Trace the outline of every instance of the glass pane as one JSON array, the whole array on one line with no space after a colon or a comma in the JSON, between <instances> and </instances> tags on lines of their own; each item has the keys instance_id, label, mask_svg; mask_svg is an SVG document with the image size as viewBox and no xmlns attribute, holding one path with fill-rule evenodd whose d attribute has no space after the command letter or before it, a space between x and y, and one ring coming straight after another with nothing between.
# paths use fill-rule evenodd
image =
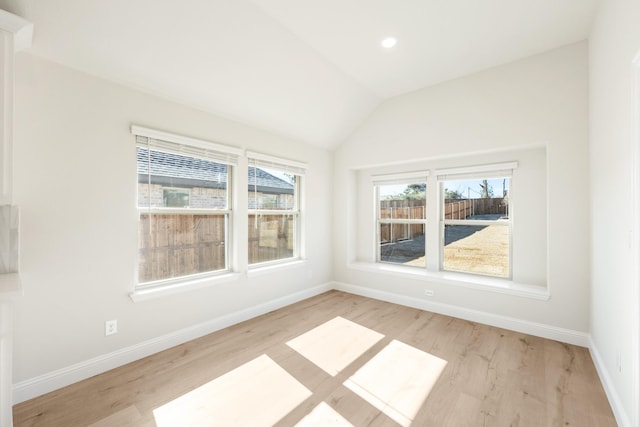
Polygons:
<instances>
[{"instance_id":1,"label":"glass pane","mask_svg":"<svg viewBox=\"0 0 640 427\"><path fill-rule=\"evenodd\" d=\"M147 282L184 276L201 273L226 269L225 227L226 223L226 215L202 215L150 214L141 213L139 221L139 283Z\"/></svg>"},{"instance_id":2,"label":"glass pane","mask_svg":"<svg viewBox=\"0 0 640 427\"><path fill-rule=\"evenodd\" d=\"M283 171L267 168L249 166L248 171L249 194L248 201L248 209L255 209L284 210L296 210L296 200L295 193L297 176Z\"/></svg>"},{"instance_id":3,"label":"glass pane","mask_svg":"<svg viewBox=\"0 0 640 427\"><path fill-rule=\"evenodd\" d=\"M503 225L480 226L476 225L445 225L444 237L445 241L443 265L444 270L481 274L500 277L509 277L510 252L509 247L510 241L509 226Z\"/></svg>"},{"instance_id":4,"label":"glass pane","mask_svg":"<svg viewBox=\"0 0 640 427\"><path fill-rule=\"evenodd\" d=\"M426 219L426 183L417 182L412 184L392 184L394 185L385 184L379 186L379 199L380 218L385 219L389 218L394 219Z\"/></svg>"},{"instance_id":5,"label":"glass pane","mask_svg":"<svg viewBox=\"0 0 640 427\"><path fill-rule=\"evenodd\" d=\"M383 224L380 224L380 262L386 262L414 266L425 267L425 224Z\"/></svg>"},{"instance_id":6,"label":"glass pane","mask_svg":"<svg viewBox=\"0 0 640 427\"><path fill-rule=\"evenodd\" d=\"M149 207L166 207L220 209L227 209L228 204L227 199L228 165L198 158L153 150L148 150L142 147L137 147L138 193L138 207L144 208Z\"/></svg>"},{"instance_id":7,"label":"glass pane","mask_svg":"<svg viewBox=\"0 0 640 427\"><path fill-rule=\"evenodd\" d=\"M458 220L496 220L508 218L508 202L510 178L498 178L496 179L479 179L448 181L444 181L444 195L443 218Z\"/></svg>"},{"instance_id":8,"label":"glass pane","mask_svg":"<svg viewBox=\"0 0 640 427\"><path fill-rule=\"evenodd\" d=\"M294 256L295 244L296 223L297 215L249 215L249 220L248 229L249 233L248 242L248 254L249 264L252 264L276 260L291 258Z\"/></svg>"}]
</instances>

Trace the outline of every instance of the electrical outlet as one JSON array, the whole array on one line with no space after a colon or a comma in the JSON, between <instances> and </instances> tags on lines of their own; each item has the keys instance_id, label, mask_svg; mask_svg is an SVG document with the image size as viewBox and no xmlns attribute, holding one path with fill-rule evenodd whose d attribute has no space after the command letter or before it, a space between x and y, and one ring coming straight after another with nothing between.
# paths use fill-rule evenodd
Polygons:
<instances>
[{"instance_id":1,"label":"electrical outlet","mask_svg":"<svg viewBox=\"0 0 640 427\"><path fill-rule=\"evenodd\" d=\"M105 336L107 336L115 334L118 332L117 324L117 320L109 320L105 322Z\"/></svg>"},{"instance_id":2,"label":"electrical outlet","mask_svg":"<svg viewBox=\"0 0 640 427\"><path fill-rule=\"evenodd\" d=\"M425 289L424 292L425 296L432 297L434 296L434 291L429 289Z\"/></svg>"}]
</instances>

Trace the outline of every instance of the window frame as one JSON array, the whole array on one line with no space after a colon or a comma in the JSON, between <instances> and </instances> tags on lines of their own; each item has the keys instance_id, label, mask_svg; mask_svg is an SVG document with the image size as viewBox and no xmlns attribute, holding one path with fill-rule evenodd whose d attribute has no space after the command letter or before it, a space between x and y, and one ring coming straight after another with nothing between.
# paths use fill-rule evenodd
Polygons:
<instances>
[{"instance_id":1,"label":"window frame","mask_svg":"<svg viewBox=\"0 0 640 427\"><path fill-rule=\"evenodd\" d=\"M135 269L134 293L158 289L172 288L177 285L190 284L209 278L224 275L234 271L236 267L233 263L233 209L234 191L233 178L237 168L237 159L242 153L241 149L216 143L183 136L138 126L133 124L130 131L135 137L135 148L141 147L148 150L156 150L183 156L187 156L225 164L227 170L225 196L226 208L152 207L150 192L148 206L140 206L136 196L137 226L137 245ZM140 264L140 234L141 218L142 214L153 215L196 215L219 216L224 217L224 268L203 272L141 282L139 274ZM167 189L175 187L167 185ZM190 200L191 204L191 192L189 188Z\"/></svg>"},{"instance_id":2,"label":"window frame","mask_svg":"<svg viewBox=\"0 0 640 427\"><path fill-rule=\"evenodd\" d=\"M249 271L280 265L295 263L305 259L304 236L304 182L307 164L300 162L255 152L247 151L246 155L248 160L247 171L247 177L251 168L262 168L275 170L285 173L289 173L295 176L293 200L293 207L289 209L269 209L253 207L249 207L250 194L247 201L247 219L250 226L252 216L292 216L294 221L293 232L293 248L291 257L273 259L260 262L251 262L249 258L249 251L247 251L247 267ZM247 248L249 248L249 241L247 236ZM257 182L254 182L254 188L257 188ZM256 175L254 170L254 180Z\"/></svg>"},{"instance_id":3,"label":"window frame","mask_svg":"<svg viewBox=\"0 0 640 427\"><path fill-rule=\"evenodd\" d=\"M508 217L506 221L486 220L450 219L445 218L446 213L444 208L445 204L445 180L438 180L439 208L439 271L490 277L490 278L512 280L513 276L513 221L512 198L508 196L508 203L507 207ZM445 269L445 229L447 225L456 226L491 226L508 227L509 237L509 254L508 273L505 277L477 272L449 269ZM480 174L474 177L469 175L468 179L488 179L487 175ZM500 176L500 178L509 178L509 195L511 195L512 185L511 176ZM490 178L498 178L498 176L492 177ZM447 181L452 181L452 178Z\"/></svg>"},{"instance_id":4,"label":"window frame","mask_svg":"<svg viewBox=\"0 0 640 427\"><path fill-rule=\"evenodd\" d=\"M378 175L370 175L373 186L374 212L374 259L376 264L397 266L400 270L405 268L422 270L431 274L439 274L484 277L488 280L513 281L514 223L514 200L512 196L513 184L513 171L519 166L517 161L506 162L442 169L432 169L423 171ZM500 276L470 271L444 269L445 225L496 226L508 227L509 239L509 263L507 276ZM507 207L509 215L506 221L445 219L445 193L444 182L454 180L489 179L495 178L509 178L509 194ZM381 260L381 224L423 224L425 232L425 266L419 266ZM380 205L380 186L385 185L422 183L426 182L425 196L426 214L424 219L403 219L381 218ZM434 177L429 173L434 170ZM429 231L436 234L430 236Z\"/></svg>"},{"instance_id":5,"label":"window frame","mask_svg":"<svg viewBox=\"0 0 640 427\"><path fill-rule=\"evenodd\" d=\"M498 280L513 281L513 232L514 216L512 191L513 187L513 170L519 166L517 161L502 163L470 166L436 170L436 177L438 185L438 217L439 239L438 243L439 253L438 265L440 272L486 277ZM509 237L509 259L507 276L498 276L476 272L445 269L445 225L492 226L508 227ZM445 181L466 180L497 179L497 178L509 178L509 193L507 209L508 217L507 223L491 220L475 220L445 219Z\"/></svg>"},{"instance_id":6,"label":"window frame","mask_svg":"<svg viewBox=\"0 0 640 427\"><path fill-rule=\"evenodd\" d=\"M374 175L371 177L374 188L375 218L375 262L387 265L395 265L412 268L426 268L427 264L427 225L428 217L427 210L428 202L427 189L429 185L429 170L396 174L380 175ZM388 224L392 227L397 224L410 226L416 224L423 226L425 238L424 247L425 266L405 265L389 261L385 261L381 259L381 225ZM386 185L416 184L425 183L425 213L424 218L417 219L381 218L380 197L380 187Z\"/></svg>"}]
</instances>

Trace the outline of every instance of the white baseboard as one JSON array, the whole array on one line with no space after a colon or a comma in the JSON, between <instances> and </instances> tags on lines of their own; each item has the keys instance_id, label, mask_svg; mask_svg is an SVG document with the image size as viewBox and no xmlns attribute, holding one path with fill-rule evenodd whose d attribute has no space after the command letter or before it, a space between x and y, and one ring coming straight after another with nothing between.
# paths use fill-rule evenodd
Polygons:
<instances>
[{"instance_id":1,"label":"white baseboard","mask_svg":"<svg viewBox=\"0 0 640 427\"><path fill-rule=\"evenodd\" d=\"M345 283L333 282L333 288L342 291L371 298L420 309L501 328L541 337L584 347L589 347L589 334L582 332L565 329L543 324L461 307L447 304L429 301L417 298Z\"/></svg>"},{"instance_id":2,"label":"white baseboard","mask_svg":"<svg viewBox=\"0 0 640 427\"><path fill-rule=\"evenodd\" d=\"M311 297L315 296L332 289L332 283L326 283L232 313L165 335L66 367L37 377L14 384L13 393L14 405L77 382L156 353L255 317Z\"/></svg>"},{"instance_id":3,"label":"white baseboard","mask_svg":"<svg viewBox=\"0 0 640 427\"><path fill-rule=\"evenodd\" d=\"M589 340L589 349L597 371L608 399L617 422L620 427L631 427L632 425L629 415L625 411L618 394L613 384L608 370L607 370L599 350L591 338Z\"/></svg>"}]
</instances>

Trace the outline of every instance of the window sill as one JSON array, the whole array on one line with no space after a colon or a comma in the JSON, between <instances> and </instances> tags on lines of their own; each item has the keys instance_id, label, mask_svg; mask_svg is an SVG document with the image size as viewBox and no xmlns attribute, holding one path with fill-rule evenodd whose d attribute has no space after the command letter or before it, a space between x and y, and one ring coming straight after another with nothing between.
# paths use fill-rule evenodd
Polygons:
<instances>
[{"instance_id":1,"label":"window sill","mask_svg":"<svg viewBox=\"0 0 640 427\"><path fill-rule=\"evenodd\" d=\"M136 303L157 298L168 296L208 287L221 283L237 280L241 277L241 273L232 272L224 274L195 279L187 280L180 282L162 285L146 288L137 289L129 294L130 298Z\"/></svg>"},{"instance_id":2,"label":"window sill","mask_svg":"<svg viewBox=\"0 0 640 427\"><path fill-rule=\"evenodd\" d=\"M468 288L541 300L549 300L551 295L548 289L542 287L517 283L509 280L452 272L433 272L420 268L405 267L385 264L362 262L355 262L348 264L348 268L355 270L385 274L397 277L402 277L419 280L427 280L436 281L447 285L451 285Z\"/></svg>"},{"instance_id":3,"label":"window sill","mask_svg":"<svg viewBox=\"0 0 640 427\"><path fill-rule=\"evenodd\" d=\"M273 262L271 263L258 264L249 267L247 274L248 277L252 277L270 273L278 271L290 269L304 267L307 263L306 259L297 258L284 261Z\"/></svg>"}]
</instances>

